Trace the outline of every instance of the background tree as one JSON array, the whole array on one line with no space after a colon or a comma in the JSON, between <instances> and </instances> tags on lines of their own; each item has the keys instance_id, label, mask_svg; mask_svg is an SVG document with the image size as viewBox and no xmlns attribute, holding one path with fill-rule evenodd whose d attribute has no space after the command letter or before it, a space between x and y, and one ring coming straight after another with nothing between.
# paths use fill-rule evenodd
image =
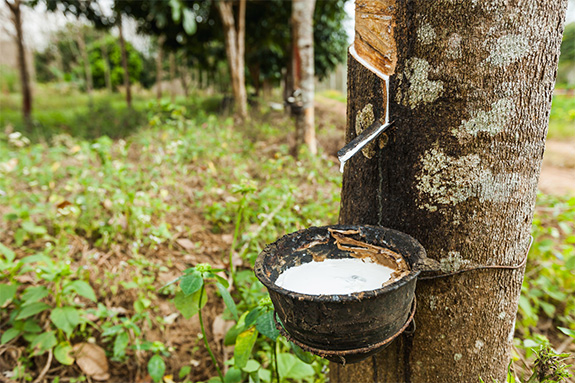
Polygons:
<instances>
[{"instance_id":1,"label":"background tree","mask_svg":"<svg viewBox=\"0 0 575 383\"><path fill-rule=\"evenodd\" d=\"M22 113L25 124L29 125L31 124L32 104L32 94L30 84L30 79L27 66L25 53L23 32L22 25L22 0L16 0L12 1L4 0L10 11L15 32L14 35L14 40L16 44L18 54L17 58L20 77L22 96Z\"/></svg>"},{"instance_id":2,"label":"background tree","mask_svg":"<svg viewBox=\"0 0 575 383\"><path fill-rule=\"evenodd\" d=\"M388 99L396 128L352 159L344 171L340 222L346 224L375 224L404 231L419 240L444 273L455 272L478 265L520 265L528 249L538 179L544 147L564 17L567 1L541 2L534 0L497 6L471 1L451 3L410 0L359 1L356 7L356 37L354 45L364 58L391 76L389 99L386 94L385 82L352 57L348 56L348 119L346 138L350 140L370 123L383 117ZM412 336L404 335L379 354L362 363L345 367L331 364L331 380L339 382L431 382L492 380L505 381L511 351L518 300L524 269L478 270L432 280L419 280L417 288L416 330Z\"/></svg>"},{"instance_id":3,"label":"background tree","mask_svg":"<svg viewBox=\"0 0 575 383\"><path fill-rule=\"evenodd\" d=\"M234 17L233 10L233 2L221 0L216 2L216 6L222 21L228 64L232 81L232 85L234 96L236 116L242 121L247 117L247 94L245 86L245 26L246 0L239 0L237 23Z\"/></svg>"},{"instance_id":4,"label":"background tree","mask_svg":"<svg viewBox=\"0 0 575 383\"><path fill-rule=\"evenodd\" d=\"M294 51L293 58L294 87L300 94L301 100L301 104L296 115L296 152L302 138L305 143L312 154L317 154L317 144L315 136L314 113L314 83L315 79L314 72L313 19L315 4L315 0L292 0L292 30Z\"/></svg>"}]
</instances>

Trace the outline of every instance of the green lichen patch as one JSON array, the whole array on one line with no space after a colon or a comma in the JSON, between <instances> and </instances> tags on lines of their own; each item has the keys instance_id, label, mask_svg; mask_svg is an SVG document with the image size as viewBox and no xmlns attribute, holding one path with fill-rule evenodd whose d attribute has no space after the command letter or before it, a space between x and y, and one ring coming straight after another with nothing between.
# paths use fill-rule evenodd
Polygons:
<instances>
[{"instance_id":1,"label":"green lichen patch","mask_svg":"<svg viewBox=\"0 0 575 383\"><path fill-rule=\"evenodd\" d=\"M435 31L431 25L427 23L422 23L419 27L417 31L417 34L418 40L421 44L426 45L432 44L436 37L436 35Z\"/></svg>"},{"instance_id":2,"label":"green lichen patch","mask_svg":"<svg viewBox=\"0 0 575 383\"><path fill-rule=\"evenodd\" d=\"M358 136L375 121L375 116L373 110L373 106L370 102L356 115L355 126L355 131ZM375 140L366 145L362 150L362 153L366 158L371 159L375 154L376 144Z\"/></svg>"},{"instance_id":3,"label":"green lichen patch","mask_svg":"<svg viewBox=\"0 0 575 383\"><path fill-rule=\"evenodd\" d=\"M489 57L487 58L487 62L497 66L506 66L524 57L529 51L530 46L529 41L525 36L511 34L500 37L496 40Z\"/></svg>"},{"instance_id":4,"label":"green lichen patch","mask_svg":"<svg viewBox=\"0 0 575 383\"><path fill-rule=\"evenodd\" d=\"M400 103L413 109L419 105L434 102L442 93L444 86L442 81L431 81L428 79L431 66L426 60L418 58L412 58L407 61L407 65L405 71L399 77L400 82L406 81L410 84L406 93L398 92L396 100Z\"/></svg>"},{"instance_id":5,"label":"green lichen patch","mask_svg":"<svg viewBox=\"0 0 575 383\"><path fill-rule=\"evenodd\" d=\"M493 136L494 135L502 131L507 125L509 121L515 114L515 106L511 99L507 98L503 98L492 104L491 110L487 111L481 110L471 112L472 118L466 121L463 121L460 127L460 131L462 130L476 137L479 132L484 132Z\"/></svg>"}]
</instances>

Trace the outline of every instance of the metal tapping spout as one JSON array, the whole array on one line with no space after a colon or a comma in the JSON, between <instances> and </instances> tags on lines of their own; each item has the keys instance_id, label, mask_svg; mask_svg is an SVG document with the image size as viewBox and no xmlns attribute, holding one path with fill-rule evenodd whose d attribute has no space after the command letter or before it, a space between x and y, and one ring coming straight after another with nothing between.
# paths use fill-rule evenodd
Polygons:
<instances>
[{"instance_id":1,"label":"metal tapping spout","mask_svg":"<svg viewBox=\"0 0 575 383\"><path fill-rule=\"evenodd\" d=\"M380 120L376 121L350 142L337 152L338 158L340 161L340 170L343 174L344 167L346 162L365 146L391 126L389 107L389 76L374 67L357 53L354 43L352 44L349 49L350 54L360 63L373 72L385 81L386 95L387 103L385 113L385 121Z\"/></svg>"}]
</instances>

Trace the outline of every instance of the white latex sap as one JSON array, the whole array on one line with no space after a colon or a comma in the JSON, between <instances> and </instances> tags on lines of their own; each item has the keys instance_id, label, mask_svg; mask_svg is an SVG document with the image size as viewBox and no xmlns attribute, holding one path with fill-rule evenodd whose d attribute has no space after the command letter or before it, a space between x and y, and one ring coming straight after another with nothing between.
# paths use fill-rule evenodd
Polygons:
<instances>
[{"instance_id":1,"label":"white latex sap","mask_svg":"<svg viewBox=\"0 0 575 383\"><path fill-rule=\"evenodd\" d=\"M371 262L367 262L356 258L346 259L327 259L321 262L314 261L293 267L286 270L277 278L275 284L287 290L310 295L323 295L346 294L377 289L384 283L389 280L394 270L390 268Z\"/></svg>"}]
</instances>

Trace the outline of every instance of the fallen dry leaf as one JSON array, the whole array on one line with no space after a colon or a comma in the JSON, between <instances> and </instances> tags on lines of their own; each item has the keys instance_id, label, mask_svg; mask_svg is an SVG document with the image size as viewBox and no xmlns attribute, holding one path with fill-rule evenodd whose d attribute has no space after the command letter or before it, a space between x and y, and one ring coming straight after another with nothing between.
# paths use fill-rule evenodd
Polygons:
<instances>
[{"instance_id":1,"label":"fallen dry leaf","mask_svg":"<svg viewBox=\"0 0 575 383\"><path fill-rule=\"evenodd\" d=\"M194 243L190 240L186 238L183 238L176 240L176 242L185 249L188 250L194 249L195 247Z\"/></svg>"},{"instance_id":2,"label":"fallen dry leaf","mask_svg":"<svg viewBox=\"0 0 575 383\"><path fill-rule=\"evenodd\" d=\"M73 346L77 364L84 373L93 379L99 381L103 381L108 380L110 376L109 372L109 367L105 352L100 346L89 343L79 343Z\"/></svg>"}]
</instances>

